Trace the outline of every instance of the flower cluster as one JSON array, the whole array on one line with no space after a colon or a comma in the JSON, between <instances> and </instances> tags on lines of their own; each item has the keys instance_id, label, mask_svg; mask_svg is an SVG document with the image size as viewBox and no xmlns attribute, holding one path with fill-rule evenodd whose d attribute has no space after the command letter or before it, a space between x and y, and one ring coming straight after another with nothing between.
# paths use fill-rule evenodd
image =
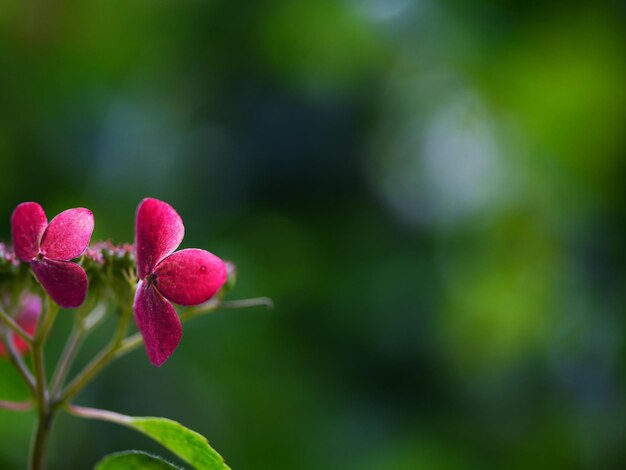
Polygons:
<instances>
[{"instance_id":1,"label":"flower cluster","mask_svg":"<svg viewBox=\"0 0 626 470\"><path fill-rule=\"evenodd\" d=\"M226 283L229 269L224 261L207 251L199 249L185 249L175 252L184 237L184 226L181 218L171 206L157 199L146 198L138 206L135 223L135 245L114 245L110 242L100 242L89 246L94 226L94 218L92 212L84 208L69 209L59 214L49 222L43 208L35 202L28 202L18 205L11 218L12 250L0 243L0 275L20 272L21 263L29 267L34 277L55 303L64 308L77 308L83 304L89 290L96 290L105 285L119 291L130 279L137 283L133 304L135 322L143 338L149 359L156 366L162 365L176 349L182 336L182 326L172 303L184 306L199 305L211 299ZM26 299L14 320L28 333L32 335L42 304L36 309ZM27 345L17 337L14 342L17 350L23 352ZM0 349L0 356L7 352Z\"/></svg>"}]
</instances>

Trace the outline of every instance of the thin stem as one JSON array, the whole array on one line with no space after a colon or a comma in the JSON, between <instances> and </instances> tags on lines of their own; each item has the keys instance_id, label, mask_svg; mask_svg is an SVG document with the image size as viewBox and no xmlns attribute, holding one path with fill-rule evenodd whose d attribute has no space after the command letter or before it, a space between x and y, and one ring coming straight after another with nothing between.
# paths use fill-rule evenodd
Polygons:
<instances>
[{"instance_id":1,"label":"thin stem","mask_svg":"<svg viewBox=\"0 0 626 470\"><path fill-rule=\"evenodd\" d=\"M70 399L74 396L96 376L110 361L114 356L115 348L109 345L94 358L70 383L54 405L56 407Z\"/></svg>"},{"instance_id":2,"label":"thin stem","mask_svg":"<svg viewBox=\"0 0 626 470\"><path fill-rule=\"evenodd\" d=\"M30 462L30 466L31 470L41 470L45 468L46 464L48 442L54 414L50 407L46 378L44 352L44 348L47 337L51 329L59 309L57 305L51 302L48 297L47 306L40 318L39 324L32 345L32 358L36 381L36 390L38 413L37 426L31 447Z\"/></svg>"},{"instance_id":3,"label":"thin stem","mask_svg":"<svg viewBox=\"0 0 626 470\"><path fill-rule=\"evenodd\" d=\"M274 304L272 299L268 297L257 297L255 298L244 299L225 301L221 301L219 304L219 309L231 309L248 308L262 306L266 307L268 309L274 309Z\"/></svg>"},{"instance_id":4,"label":"thin stem","mask_svg":"<svg viewBox=\"0 0 626 470\"><path fill-rule=\"evenodd\" d=\"M52 424L55 414L52 412L47 412L39 415L31 449L30 466L30 470L42 470L46 468L47 454L47 450Z\"/></svg>"},{"instance_id":5,"label":"thin stem","mask_svg":"<svg viewBox=\"0 0 626 470\"><path fill-rule=\"evenodd\" d=\"M0 318L9 328L23 339L30 345L33 339L24 329L19 326L16 321L1 308L0 309Z\"/></svg>"},{"instance_id":6,"label":"thin stem","mask_svg":"<svg viewBox=\"0 0 626 470\"><path fill-rule=\"evenodd\" d=\"M22 357L15 347L10 330L5 330L3 338L3 343L8 353L10 362L12 363L32 393L33 397L37 395L35 380L32 374L28 368Z\"/></svg>"},{"instance_id":7,"label":"thin stem","mask_svg":"<svg viewBox=\"0 0 626 470\"><path fill-rule=\"evenodd\" d=\"M88 333L99 325L105 317L107 309L103 303L99 303L83 320L83 326L86 333Z\"/></svg>"},{"instance_id":8,"label":"thin stem","mask_svg":"<svg viewBox=\"0 0 626 470\"><path fill-rule=\"evenodd\" d=\"M128 308L123 311L119 320L117 329L110 343L74 378L59 398L53 405L55 408L72 398L75 395L97 375L115 356L116 351L122 343L131 317L132 309Z\"/></svg>"},{"instance_id":9,"label":"thin stem","mask_svg":"<svg viewBox=\"0 0 626 470\"><path fill-rule=\"evenodd\" d=\"M181 322L184 322L196 317L215 311L220 306L220 302L217 300L211 300L193 309L190 309L180 315ZM142 345L144 340L140 333L136 333L126 338L125 338L115 352L115 359L119 358L133 351Z\"/></svg>"},{"instance_id":10,"label":"thin stem","mask_svg":"<svg viewBox=\"0 0 626 470\"><path fill-rule=\"evenodd\" d=\"M33 339L33 343L37 343L41 344L45 343L47 336L51 329L59 309L59 306L51 301L49 297L47 299L47 306L44 310L39 320L39 324L34 338Z\"/></svg>"},{"instance_id":11,"label":"thin stem","mask_svg":"<svg viewBox=\"0 0 626 470\"><path fill-rule=\"evenodd\" d=\"M115 359L119 358L131 352L143 344L143 338L140 333L136 333L126 338L125 338L119 348L115 352L115 356L114 354Z\"/></svg>"},{"instance_id":12,"label":"thin stem","mask_svg":"<svg viewBox=\"0 0 626 470\"><path fill-rule=\"evenodd\" d=\"M50 390L50 394L54 397L65 380L82 342L84 337L85 331L82 325L82 319L77 317L76 322L69 337L51 381Z\"/></svg>"},{"instance_id":13,"label":"thin stem","mask_svg":"<svg viewBox=\"0 0 626 470\"><path fill-rule=\"evenodd\" d=\"M121 414L116 412L94 408L80 406L68 403L65 407L68 412L73 415L79 417L113 422L124 425L127 425L132 422L132 418L129 416Z\"/></svg>"},{"instance_id":14,"label":"thin stem","mask_svg":"<svg viewBox=\"0 0 626 470\"><path fill-rule=\"evenodd\" d=\"M250 307L264 306L269 309L273 308L273 301L267 297L260 297L256 298L244 299L229 301L225 301L211 300L200 306L187 310L179 315L181 322L185 322L197 317L220 310L225 309L252 308ZM135 350L143 344L143 337L139 332L125 338L115 354L116 359L125 355Z\"/></svg>"},{"instance_id":15,"label":"thin stem","mask_svg":"<svg viewBox=\"0 0 626 470\"><path fill-rule=\"evenodd\" d=\"M52 378L50 389L50 395L54 397L63 385L83 341L89 332L98 325L104 316L106 309L103 304L97 304L88 315L84 315L84 310L82 306L76 313L74 317L74 325Z\"/></svg>"},{"instance_id":16,"label":"thin stem","mask_svg":"<svg viewBox=\"0 0 626 470\"><path fill-rule=\"evenodd\" d=\"M40 344L35 344L33 348L32 357L33 367L35 374L36 391L38 406L43 409L46 401L47 401L46 378L43 351Z\"/></svg>"},{"instance_id":17,"label":"thin stem","mask_svg":"<svg viewBox=\"0 0 626 470\"><path fill-rule=\"evenodd\" d=\"M263 306L269 309L273 309L274 305L272 299L265 297L256 297L258 298L241 299L228 301L213 299L203 304L186 310L180 314L181 322L218 310L249 308Z\"/></svg>"},{"instance_id":18,"label":"thin stem","mask_svg":"<svg viewBox=\"0 0 626 470\"><path fill-rule=\"evenodd\" d=\"M35 369L37 400L38 413L37 416L37 425L31 448L31 452L30 469L35 470L45 469L46 460L46 451L48 443L48 436L51 424L51 416L48 405L48 392L46 388L46 372L44 366L43 348L41 342L36 341L33 344L33 368Z\"/></svg>"},{"instance_id":19,"label":"thin stem","mask_svg":"<svg viewBox=\"0 0 626 470\"><path fill-rule=\"evenodd\" d=\"M132 308L123 313L114 338L108 346L95 357L67 387L59 399L54 402L53 407L57 407L67 402L79 392L96 375L113 360L121 357L141 346L144 342L141 334L137 333L124 338L128 322L131 316ZM184 312L180 316L181 322L221 309L227 309L246 308L258 306L264 306L270 309L273 305L271 299L264 297L229 301L212 300L202 305Z\"/></svg>"},{"instance_id":20,"label":"thin stem","mask_svg":"<svg viewBox=\"0 0 626 470\"><path fill-rule=\"evenodd\" d=\"M0 400L0 409L18 412L22 412L30 410L34 403L30 400L21 402L17 402L4 400Z\"/></svg>"},{"instance_id":21,"label":"thin stem","mask_svg":"<svg viewBox=\"0 0 626 470\"><path fill-rule=\"evenodd\" d=\"M32 345L32 356L33 368L35 372L36 385L38 396L38 401L40 409L45 407L43 406L47 401L48 396L44 356L44 348L47 337L51 329L59 309L58 305L53 304L48 297L47 307L42 314Z\"/></svg>"}]
</instances>

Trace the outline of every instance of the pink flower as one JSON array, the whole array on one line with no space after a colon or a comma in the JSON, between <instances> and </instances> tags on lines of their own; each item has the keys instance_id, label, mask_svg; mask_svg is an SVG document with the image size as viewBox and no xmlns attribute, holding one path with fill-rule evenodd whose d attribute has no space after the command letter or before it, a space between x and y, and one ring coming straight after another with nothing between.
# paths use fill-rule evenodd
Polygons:
<instances>
[{"instance_id":1,"label":"pink flower","mask_svg":"<svg viewBox=\"0 0 626 470\"><path fill-rule=\"evenodd\" d=\"M40 297L32 294L27 294L22 297L20 309L15 318L16 323L30 335L34 335L42 308L41 300ZM29 347L25 340L13 332L11 338L16 349L20 354L24 354L29 351ZM7 357L7 352L4 345L0 341L0 357Z\"/></svg>"},{"instance_id":2,"label":"pink flower","mask_svg":"<svg viewBox=\"0 0 626 470\"><path fill-rule=\"evenodd\" d=\"M182 325L171 302L185 306L198 305L210 299L223 285L228 277L225 263L218 257L204 250L196 249L186 249L174 252L184 237L184 228L182 220L176 211L167 203L151 198L145 198L137 208L135 249L139 282L134 301L134 315L136 323L144 339L147 354L153 365L160 366L169 358L179 344L182 334Z\"/></svg>"},{"instance_id":3,"label":"pink flower","mask_svg":"<svg viewBox=\"0 0 626 470\"><path fill-rule=\"evenodd\" d=\"M88 285L87 275L81 266L69 261L80 256L88 246L94 226L93 212L83 208L69 209L59 214L48 224L45 212L39 204L32 202L26 202L17 206L12 215L11 222L13 245L17 256L24 262L29 263L36 278L54 301L60 306L66 308L76 308L84 302Z\"/></svg>"}]
</instances>

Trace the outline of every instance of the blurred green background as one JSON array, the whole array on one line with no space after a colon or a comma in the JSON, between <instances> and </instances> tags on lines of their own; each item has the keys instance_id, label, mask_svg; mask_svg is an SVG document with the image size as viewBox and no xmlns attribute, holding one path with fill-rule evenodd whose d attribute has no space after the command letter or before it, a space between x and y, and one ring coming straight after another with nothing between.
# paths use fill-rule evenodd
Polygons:
<instances>
[{"instance_id":1,"label":"blurred green background","mask_svg":"<svg viewBox=\"0 0 626 470\"><path fill-rule=\"evenodd\" d=\"M239 265L239 285L229 298L268 295L277 308L220 313L186 324L180 349L162 369L153 368L141 350L112 365L76 402L136 415L160 415L175 419L206 435L234 469L330 469L387 470L491 468L625 468L626 413L623 291L626 284L626 133L626 4L622 2L564 3L507 1L409 0L152 0L39 1L4 0L0 9L0 238L9 239L9 214L20 201L38 200L51 216L69 207L86 206L96 213L95 239L132 242L134 210L141 197L154 196L170 202L187 224L183 247L203 247ZM64 415L56 422L51 451L51 469L88 469L105 453L136 447L166 454L144 437L111 424L81 421ZM34 415L0 412L0 469L23 469ZM8 363L0 363L0 399L24 399L27 393ZM58 351L71 322L68 314L61 318L51 350ZM83 362L107 337L106 327L84 351Z\"/></svg>"}]
</instances>

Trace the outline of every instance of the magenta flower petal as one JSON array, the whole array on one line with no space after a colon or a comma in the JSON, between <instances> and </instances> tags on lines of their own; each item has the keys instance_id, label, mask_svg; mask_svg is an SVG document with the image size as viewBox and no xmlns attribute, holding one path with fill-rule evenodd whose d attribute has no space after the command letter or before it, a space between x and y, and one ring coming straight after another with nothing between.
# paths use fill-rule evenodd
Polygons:
<instances>
[{"instance_id":1,"label":"magenta flower petal","mask_svg":"<svg viewBox=\"0 0 626 470\"><path fill-rule=\"evenodd\" d=\"M155 266L164 258L173 252L180 244L184 235L184 228L182 220L176 211L167 203L151 198L146 198L139 205L136 217L136 237L135 244L138 274L140 279L151 273Z\"/></svg>"},{"instance_id":2,"label":"magenta flower petal","mask_svg":"<svg viewBox=\"0 0 626 470\"><path fill-rule=\"evenodd\" d=\"M136 323L143 337L147 354L152 364L159 367L168 359L177 347L182 337L182 325L174 308L153 286L140 280L134 300L134 315Z\"/></svg>"},{"instance_id":3,"label":"magenta flower petal","mask_svg":"<svg viewBox=\"0 0 626 470\"><path fill-rule=\"evenodd\" d=\"M49 295L60 306L66 308L75 308L81 305L85 299L88 286L88 279L86 274L82 267L75 263L71 262L51 260L45 258L31 262L31 267L36 277Z\"/></svg>"},{"instance_id":4,"label":"magenta flower petal","mask_svg":"<svg viewBox=\"0 0 626 470\"><path fill-rule=\"evenodd\" d=\"M40 241L47 226L47 218L43 209L39 204L32 202L26 202L18 205L14 211L11 218L11 229L14 248L17 255L23 262L29 262L36 258L39 253Z\"/></svg>"},{"instance_id":5,"label":"magenta flower petal","mask_svg":"<svg viewBox=\"0 0 626 470\"><path fill-rule=\"evenodd\" d=\"M41 239L41 252L49 259L64 261L68 261L79 256L84 252L88 245L94 228L94 217L90 210L83 208L77 208L63 211L51 220Z\"/></svg>"},{"instance_id":6,"label":"magenta flower petal","mask_svg":"<svg viewBox=\"0 0 626 470\"><path fill-rule=\"evenodd\" d=\"M163 296L173 302L180 305L196 305L204 302L211 298L223 285L226 281L227 271L225 263L218 257L207 251L199 249L185 249L172 254L161 261L154 270L156 277L156 287Z\"/></svg>"}]
</instances>

